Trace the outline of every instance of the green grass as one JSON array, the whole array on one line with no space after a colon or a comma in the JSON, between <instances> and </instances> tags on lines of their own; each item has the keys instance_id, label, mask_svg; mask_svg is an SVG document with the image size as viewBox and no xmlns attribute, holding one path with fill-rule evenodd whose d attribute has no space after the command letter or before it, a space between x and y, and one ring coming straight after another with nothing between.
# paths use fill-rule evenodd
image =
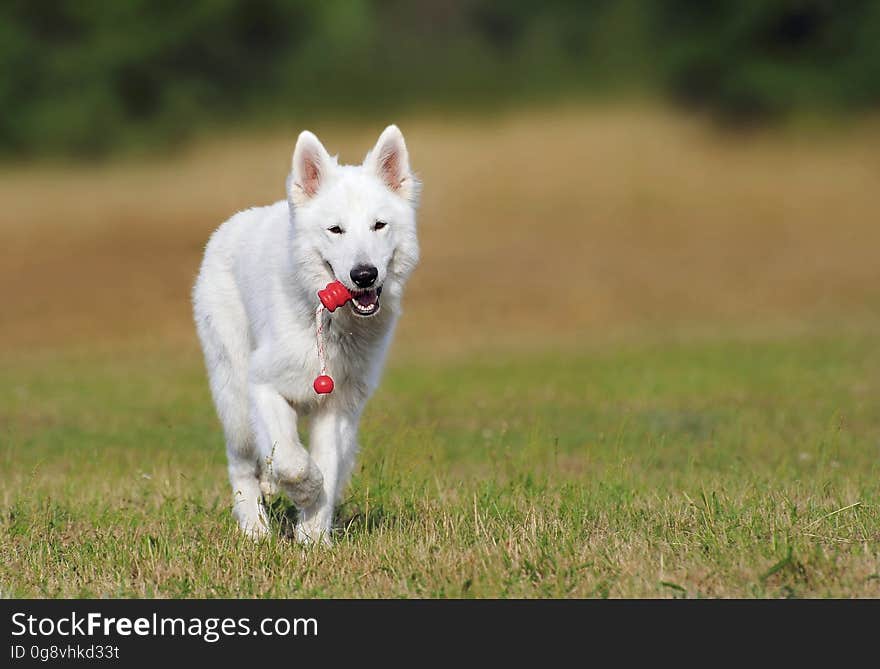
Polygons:
<instances>
[{"instance_id":1,"label":"green grass","mask_svg":"<svg viewBox=\"0 0 880 669\"><path fill-rule=\"evenodd\" d=\"M8 356L0 369L0 592L3 596L290 597L751 597L880 596L880 350L875 337L838 337L595 347L575 355L515 356L433 363L395 362L363 418L361 463L338 517L335 547L304 549L282 537L256 545L240 538L230 515L223 448L198 355L194 350ZM294 512L282 499L271 502L275 524L283 532Z\"/></svg>"}]
</instances>

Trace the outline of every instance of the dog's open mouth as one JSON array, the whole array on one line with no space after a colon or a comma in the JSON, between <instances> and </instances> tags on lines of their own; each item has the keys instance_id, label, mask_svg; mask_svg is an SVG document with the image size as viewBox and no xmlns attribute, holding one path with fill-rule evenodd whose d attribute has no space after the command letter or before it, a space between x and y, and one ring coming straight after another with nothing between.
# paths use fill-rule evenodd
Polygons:
<instances>
[{"instance_id":1,"label":"dog's open mouth","mask_svg":"<svg viewBox=\"0 0 880 669\"><path fill-rule=\"evenodd\" d=\"M379 287L365 290L352 291L351 309L356 315L363 316L370 316L375 315L380 309L379 299L383 288Z\"/></svg>"}]
</instances>

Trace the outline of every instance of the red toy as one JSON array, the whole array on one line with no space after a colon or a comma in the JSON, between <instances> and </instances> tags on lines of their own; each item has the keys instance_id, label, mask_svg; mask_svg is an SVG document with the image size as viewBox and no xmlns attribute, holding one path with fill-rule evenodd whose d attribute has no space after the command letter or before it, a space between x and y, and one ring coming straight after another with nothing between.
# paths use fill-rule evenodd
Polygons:
<instances>
[{"instance_id":1,"label":"red toy","mask_svg":"<svg viewBox=\"0 0 880 669\"><path fill-rule=\"evenodd\" d=\"M348 289L339 281L335 281L328 284L323 290L319 290L317 294L321 304L316 309L316 334L318 354L321 367L320 375L314 380L313 387L317 394L330 394L334 388L334 383L332 379L326 372L326 366L323 335L323 317L322 310L325 309L331 313L351 300L352 296Z\"/></svg>"},{"instance_id":2,"label":"red toy","mask_svg":"<svg viewBox=\"0 0 880 669\"><path fill-rule=\"evenodd\" d=\"M324 290L319 290L317 294L321 302L326 309L332 313L337 308L342 306L353 298L348 289L340 281L334 281L326 286Z\"/></svg>"},{"instance_id":3,"label":"red toy","mask_svg":"<svg viewBox=\"0 0 880 669\"><path fill-rule=\"evenodd\" d=\"M334 387L334 383L332 379L329 375L321 374L315 380L313 386L317 394L328 394L332 392Z\"/></svg>"}]
</instances>

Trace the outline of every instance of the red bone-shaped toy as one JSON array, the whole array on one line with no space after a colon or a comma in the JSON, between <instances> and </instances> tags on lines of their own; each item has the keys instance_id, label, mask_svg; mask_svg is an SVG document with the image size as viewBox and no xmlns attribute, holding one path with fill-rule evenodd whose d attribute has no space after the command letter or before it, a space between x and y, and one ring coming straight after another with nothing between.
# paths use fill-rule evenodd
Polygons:
<instances>
[{"instance_id":1,"label":"red bone-shaped toy","mask_svg":"<svg viewBox=\"0 0 880 669\"><path fill-rule=\"evenodd\" d=\"M326 309L331 313L351 300L352 296L348 289L339 281L330 282L323 290L316 291L321 304L316 310L316 333L318 352L321 369L320 375L314 380L313 387L317 394L329 394L334 390L334 384L332 378L326 374L326 365L324 355L324 344L322 334L323 329L322 308Z\"/></svg>"},{"instance_id":2,"label":"red bone-shaped toy","mask_svg":"<svg viewBox=\"0 0 880 669\"><path fill-rule=\"evenodd\" d=\"M317 292L318 297L325 308L332 313L337 308L342 306L352 299L352 296L348 289L338 280L328 284L324 289Z\"/></svg>"}]
</instances>

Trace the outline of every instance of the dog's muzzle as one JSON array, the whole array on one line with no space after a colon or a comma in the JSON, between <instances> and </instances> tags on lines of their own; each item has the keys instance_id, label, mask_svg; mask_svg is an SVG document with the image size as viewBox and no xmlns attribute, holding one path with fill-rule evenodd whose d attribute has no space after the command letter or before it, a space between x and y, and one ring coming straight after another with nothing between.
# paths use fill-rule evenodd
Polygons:
<instances>
[{"instance_id":1,"label":"dog's muzzle","mask_svg":"<svg viewBox=\"0 0 880 669\"><path fill-rule=\"evenodd\" d=\"M380 310L380 298L382 290L381 286L378 287L351 291L352 299L350 303L352 312L359 316L365 317L375 315Z\"/></svg>"}]
</instances>

